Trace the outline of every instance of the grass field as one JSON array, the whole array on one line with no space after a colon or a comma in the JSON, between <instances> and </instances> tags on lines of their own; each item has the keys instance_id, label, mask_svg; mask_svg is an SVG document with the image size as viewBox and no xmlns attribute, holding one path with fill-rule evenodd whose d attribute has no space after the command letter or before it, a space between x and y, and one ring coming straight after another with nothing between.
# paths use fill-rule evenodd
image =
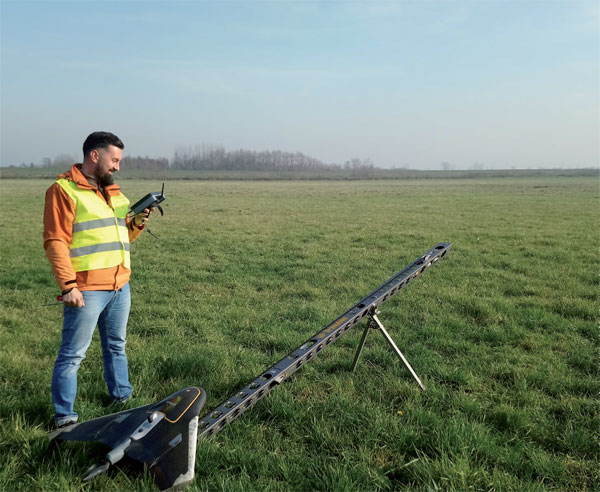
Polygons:
<instances>
[{"instance_id":1,"label":"grass field","mask_svg":"<svg viewBox=\"0 0 600 492\"><path fill-rule=\"evenodd\" d=\"M132 308L128 331L128 353L136 406L156 401L187 385L200 385L208 392L207 412L439 241L454 243L449 256L381 307L381 319L427 387L424 393L377 333L370 336L356 372L348 371L364 325L357 326L218 435L198 444L194 490L253 491L592 491L600 490L598 277L599 185L597 177L539 177L517 179L294 182L179 181L167 183L165 217L153 216L150 227L160 241L145 233L132 247ZM125 463L90 483L80 480L85 470L103 457L101 445L79 443L47 444L53 414L49 388L53 364L60 343L61 307L41 307L54 299L58 291L42 248L42 216L44 192L52 180L0 180L1 282L0 349L0 491L155 491L151 477ZM79 373L79 391L76 407L82 421L110 413L103 377L97 334ZM133 200L160 187L160 182L122 180L122 190Z\"/></svg>"}]
</instances>

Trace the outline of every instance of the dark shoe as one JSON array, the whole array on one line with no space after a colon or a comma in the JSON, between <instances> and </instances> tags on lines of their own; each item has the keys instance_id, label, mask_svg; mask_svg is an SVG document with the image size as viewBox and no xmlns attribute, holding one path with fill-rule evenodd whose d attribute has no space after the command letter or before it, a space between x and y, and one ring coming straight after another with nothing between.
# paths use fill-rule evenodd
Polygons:
<instances>
[{"instance_id":1,"label":"dark shoe","mask_svg":"<svg viewBox=\"0 0 600 492\"><path fill-rule=\"evenodd\" d=\"M120 399L111 399L110 404L111 406L116 405L124 405L133 398L133 393L130 393L130 394Z\"/></svg>"},{"instance_id":2,"label":"dark shoe","mask_svg":"<svg viewBox=\"0 0 600 492\"><path fill-rule=\"evenodd\" d=\"M48 439L52 442L58 436L65 431L69 431L71 427L75 427L77 424L77 419L70 419L65 422L57 423L61 421L55 421L54 425L54 429L48 435Z\"/></svg>"},{"instance_id":3,"label":"dark shoe","mask_svg":"<svg viewBox=\"0 0 600 492\"><path fill-rule=\"evenodd\" d=\"M78 422L76 418L72 418L70 419L65 420L59 419L55 419L54 422L54 428L57 429L62 429L66 427L70 426Z\"/></svg>"}]
</instances>

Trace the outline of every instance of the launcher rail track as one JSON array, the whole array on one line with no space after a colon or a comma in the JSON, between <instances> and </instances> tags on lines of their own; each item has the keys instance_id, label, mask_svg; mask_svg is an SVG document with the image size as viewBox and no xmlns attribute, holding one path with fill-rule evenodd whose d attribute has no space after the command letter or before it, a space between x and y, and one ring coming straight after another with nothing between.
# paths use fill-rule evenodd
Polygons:
<instances>
[{"instance_id":1,"label":"launcher rail track","mask_svg":"<svg viewBox=\"0 0 600 492\"><path fill-rule=\"evenodd\" d=\"M278 385L293 374L320 352L365 317L376 310L392 296L405 287L429 268L445 256L451 247L451 243L439 243L381 285L329 324L316 333L287 355L256 378L248 385L235 393L212 410L203 416L198 425L198 438L206 438L218 432L269 393Z\"/></svg>"}]
</instances>

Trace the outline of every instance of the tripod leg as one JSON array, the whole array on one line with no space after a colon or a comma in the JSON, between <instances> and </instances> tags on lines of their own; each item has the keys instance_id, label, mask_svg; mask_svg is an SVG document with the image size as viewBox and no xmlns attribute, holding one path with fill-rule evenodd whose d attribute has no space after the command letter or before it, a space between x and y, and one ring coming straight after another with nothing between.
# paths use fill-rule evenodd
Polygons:
<instances>
[{"instance_id":1,"label":"tripod leg","mask_svg":"<svg viewBox=\"0 0 600 492\"><path fill-rule=\"evenodd\" d=\"M373 315L372 318L375 322L383 335L392 348L401 359L423 391L425 389L420 379L415 372L407 360L403 355L396 345L393 340L384 327L376 315Z\"/></svg>"},{"instance_id":2,"label":"tripod leg","mask_svg":"<svg viewBox=\"0 0 600 492\"><path fill-rule=\"evenodd\" d=\"M371 325L369 320L365 327L359 344L358 349L355 355L354 360L352 364L351 370L354 371L358 363L360 356L365 344L367 336L369 332Z\"/></svg>"}]
</instances>

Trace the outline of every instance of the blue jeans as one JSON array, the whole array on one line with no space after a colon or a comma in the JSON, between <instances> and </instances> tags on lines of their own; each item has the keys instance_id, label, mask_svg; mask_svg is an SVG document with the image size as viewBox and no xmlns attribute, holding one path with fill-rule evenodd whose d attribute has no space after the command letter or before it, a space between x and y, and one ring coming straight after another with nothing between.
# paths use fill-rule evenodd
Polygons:
<instances>
[{"instance_id":1,"label":"blue jeans","mask_svg":"<svg viewBox=\"0 0 600 492\"><path fill-rule=\"evenodd\" d=\"M94 329L98 325L102 348L105 378L111 400L120 400L128 397L133 392L129 382L127 361L125 353L126 335L126 327L131 304L129 282L118 291L81 291L86 305L80 308L65 306L61 348L55 364L52 380L52 395L55 412L55 423L59 425L76 421L78 416L74 411L74 402L77 390L77 372L91 342Z\"/></svg>"}]
</instances>

